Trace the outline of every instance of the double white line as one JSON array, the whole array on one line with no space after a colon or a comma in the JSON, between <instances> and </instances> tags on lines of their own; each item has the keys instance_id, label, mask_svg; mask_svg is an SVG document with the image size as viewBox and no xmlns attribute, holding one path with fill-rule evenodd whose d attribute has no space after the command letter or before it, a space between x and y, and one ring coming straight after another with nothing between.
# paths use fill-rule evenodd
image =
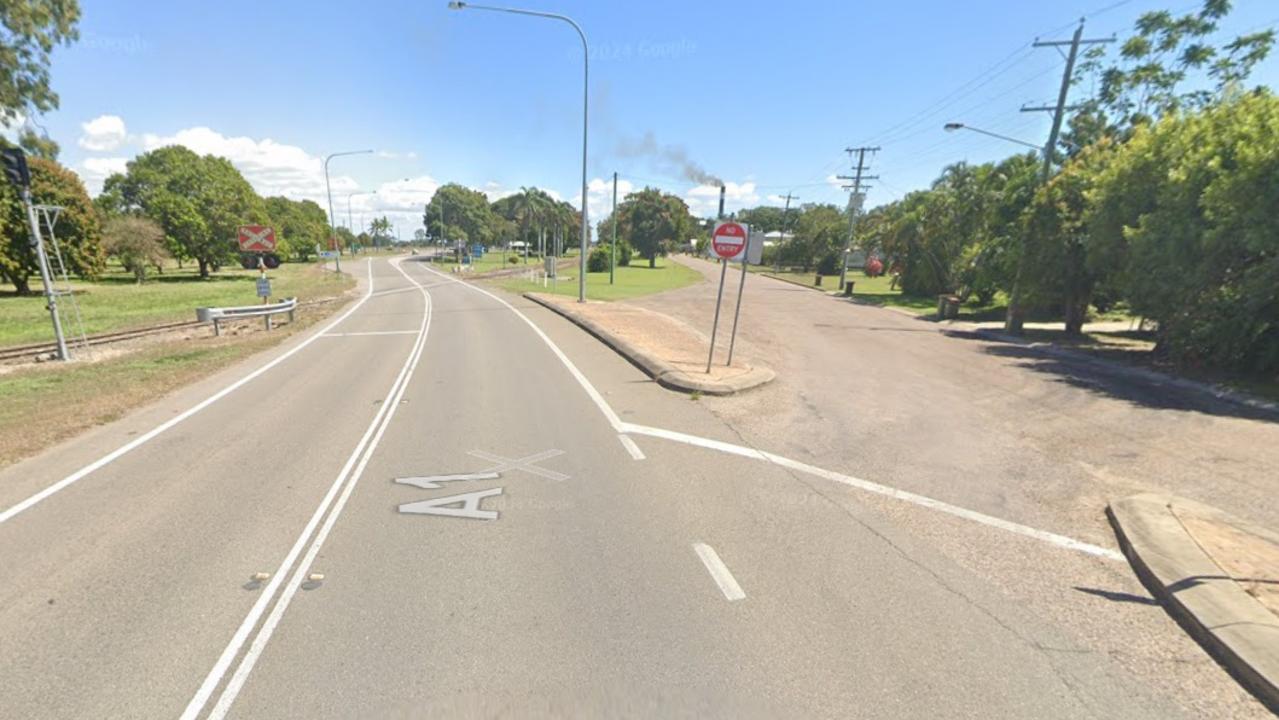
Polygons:
<instances>
[{"instance_id":1,"label":"double white line","mask_svg":"<svg viewBox=\"0 0 1279 720\"><path fill-rule=\"evenodd\" d=\"M430 327L431 315L431 298L424 286L405 272L398 262L392 261L395 268L421 292L425 302L422 320L416 341L400 372L372 421L313 515L241 624L181 716L185 720L196 718L203 712L268 607L278 594L278 599L224 688L208 717L223 718L229 710L302 582L369 462L396 410L421 356ZM287 585L283 581L305 548L305 554L297 564Z\"/></svg>"}]
</instances>

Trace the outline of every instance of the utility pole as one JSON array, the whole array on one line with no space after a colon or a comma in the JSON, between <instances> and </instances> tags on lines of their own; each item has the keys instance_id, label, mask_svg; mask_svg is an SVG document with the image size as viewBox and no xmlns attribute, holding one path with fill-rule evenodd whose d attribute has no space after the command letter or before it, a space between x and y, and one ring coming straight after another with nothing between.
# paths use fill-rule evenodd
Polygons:
<instances>
[{"instance_id":1,"label":"utility pole","mask_svg":"<svg viewBox=\"0 0 1279 720\"><path fill-rule=\"evenodd\" d=\"M879 178L876 176L866 175L866 154L878 152L881 148L877 147L859 147L855 148L845 148L851 159L853 154L857 154L857 163L855 167L855 175L851 176L839 175L838 179L851 180L853 184L842 187L851 191L849 202L850 227L849 232L841 258L839 289L842 293L845 287L848 259L852 244L856 217L860 211L864 202L865 192L862 182Z\"/></svg>"},{"instance_id":2,"label":"utility pole","mask_svg":"<svg viewBox=\"0 0 1279 720\"><path fill-rule=\"evenodd\" d=\"M775 272L780 273L780 264L781 246L785 241L786 230L789 207L791 200L800 198L789 191L785 198L785 202L781 226L781 232L778 241L778 245L774 252L775 262Z\"/></svg>"},{"instance_id":3,"label":"utility pole","mask_svg":"<svg viewBox=\"0 0 1279 720\"><path fill-rule=\"evenodd\" d=\"M609 284L614 285L614 276L616 264L617 230L618 221L617 214L617 196L618 174L615 170L613 174L613 193L611 223L612 227L611 257L610 264L610 277Z\"/></svg>"},{"instance_id":4,"label":"utility pole","mask_svg":"<svg viewBox=\"0 0 1279 720\"><path fill-rule=\"evenodd\" d=\"M1080 106L1067 104L1068 94L1080 46L1115 42L1115 38L1082 39L1084 21L1082 17L1070 41L1034 41L1033 47L1055 47L1060 52L1060 46L1070 46L1065 56L1066 61L1056 105L1023 106L1020 112L1053 112L1053 119L1048 140L1043 149L1043 165L1040 184L1047 184L1051 176L1055 152L1064 116L1067 111L1078 110ZM1023 331L1025 309L1022 305L1022 279L1026 260L1025 241L1023 237L1010 300L1005 321L1005 332L1019 336Z\"/></svg>"}]
</instances>

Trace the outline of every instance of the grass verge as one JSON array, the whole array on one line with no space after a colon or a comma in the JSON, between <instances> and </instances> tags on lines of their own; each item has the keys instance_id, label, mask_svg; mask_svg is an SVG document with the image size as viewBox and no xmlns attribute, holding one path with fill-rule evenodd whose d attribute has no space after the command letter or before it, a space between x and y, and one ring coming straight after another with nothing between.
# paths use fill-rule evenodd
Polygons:
<instances>
[{"instance_id":1,"label":"grass verge","mask_svg":"<svg viewBox=\"0 0 1279 720\"><path fill-rule=\"evenodd\" d=\"M616 268L614 284L609 285L609 273L588 273L586 287L587 299L609 301L643 296L687 286L702 280L702 275L697 271L667 259L659 259L655 268L649 268L645 262ZM539 282L532 282L519 277L499 279L495 282L499 287L515 293L530 292L542 292L575 297L579 291L576 270L569 272L562 271L557 283L545 287Z\"/></svg>"},{"instance_id":2,"label":"grass verge","mask_svg":"<svg viewBox=\"0 0 1279 720\"><path fill-rule=\"evenodd\" d=\"M68 439L96 425L108 423L183 386L202 379L250 355L269 348L338 310L343 303L335 302L300 309L293 324L282 325L270 333L256 330L214 338L203 328L190 332L190 339L142 343L126 348L109 347L121 354L99 361L63 363L51 362L16 368L0 376L0 466L8 465ZM330 274L324 286L336 297L355 285L348 276L335 277ZM323 296L312 294L312 300Z\"/></svg>"},{"instance_id":3,"label":"grass verge","mask_svg":"<svg viewBox=\"0 0 1279 720\"><path fill-rule=\"evenodd\" d=\"M87 334L95 334L185 320L195 320L195 307L250 305L261 301L256 295L257 271L227 268L212 274L208 280L201 280L194 269L171 267L141 285L114 263L98 280L91 282L73 280L72 284ZM43 296L21 296L0 293L0 346L52 341L52 328ZM350 281L311 264L287 263L267 273L275 298L296 296L302 301L338 294L348 289ZM60 303L64 319L72 317L69 303L64 299ZM69 338L77 332L71 323L64 328Z\"/></svg>"}]
</instances>

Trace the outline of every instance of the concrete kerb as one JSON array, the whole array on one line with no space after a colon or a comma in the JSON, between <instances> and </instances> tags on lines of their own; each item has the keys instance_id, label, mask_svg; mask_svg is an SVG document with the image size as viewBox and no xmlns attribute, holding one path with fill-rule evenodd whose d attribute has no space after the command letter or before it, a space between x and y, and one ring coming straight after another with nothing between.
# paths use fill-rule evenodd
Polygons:
<instances>
[{"instance_id":1,"label":"concrete kerb","mask_svg":"<svg viewBox=\"0 0 1279 720\"><path fill-rule=\"evenodd\" d=\"M775 378L775 372L765 368L755 368L743 375L726 380L712 380L682 371L616 335L592 320L581 316L566 308L538 297L533 293L524 293L523 297L562 316L575 324L616 352L664 387L677 391L721 396L730 395L767 383Z\"/></svg>"},{"instance_id":2,"label":"concrete kerb","mask_svg":"<svg viewBox=\"0 0 1279 720\"><path fill-rule=\"evenodd\" d=\"M1219 512L1184 499L1151 494L1143 494L1110 503L1106 511L1122 551L1147 589L1162 602L1164 608L1209 654L1272 711L1279 712L1279 620L1224 572L1204 551L1172 511L1172 504L1202 508L1208 512Z\"/></svg>"}]
</instances>

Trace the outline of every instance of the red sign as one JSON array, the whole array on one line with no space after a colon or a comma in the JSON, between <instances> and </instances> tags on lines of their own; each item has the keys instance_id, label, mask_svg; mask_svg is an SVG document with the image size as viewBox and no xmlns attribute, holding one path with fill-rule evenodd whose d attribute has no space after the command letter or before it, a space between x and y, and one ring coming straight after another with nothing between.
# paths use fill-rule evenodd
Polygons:
<instances>
[{"instance_id":1,"label":"red sign","mask_svg":"<svg viewBox=\"0 0 1279 720\"><path fill-rule=\"evenodd\" d=\"M255 225L240 226L238 239L240 250L246 252L273 252L276 248L276 239L273 228Z\"/></svg>"},{"instance_id":2,"label":"red sign","mask_svg":"<svg viewBox=\"0 0 1279 720\"><path fill-rule=\"evenodd\" d=\"M729 221L720 223L715 227L711 240L712 251L720 258L729 259L736 257L743 251L746 245L748 236L746 227L736 222Z\"/></svg>"}]
</instances>

